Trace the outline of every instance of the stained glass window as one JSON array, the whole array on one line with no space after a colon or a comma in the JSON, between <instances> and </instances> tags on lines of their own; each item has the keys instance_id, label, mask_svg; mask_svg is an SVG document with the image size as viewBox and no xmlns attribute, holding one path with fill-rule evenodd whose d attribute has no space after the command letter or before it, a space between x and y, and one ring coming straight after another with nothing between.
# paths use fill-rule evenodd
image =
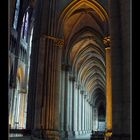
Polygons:
<instances>
[{"instance_id":1,"label":"stained glass window","mask_svg":"<svg viewBox=\"0 0 140 140\"><path fill-rule=\"evenodd\" d=\"M13 28L16 29L17 29L18 18L20 6L20 0L17 0L16 3L15 13L14 17Z\"/></svg>"},{"instance_id":2,"label":"stained glass window","mask_svg":"<svg viewBox=\"0 0 140 140\"><path fill-rule=\"evenodd\" d=\"M27 41L27 37L28 29L28 23L29 15L27 11L25 21L24 34L24 40Z\"/></svg>"},{"instance_id":3,"label":"stained glass window","mask_svg":"<svg viewBox=\"0 0 140 140\"><path fill-rule=\"evenodd\" d=\"M27 42L28 29L29 21L29 13L27 11L23 18L21 32L21 38Z\"/></svg>"}]
</instances>

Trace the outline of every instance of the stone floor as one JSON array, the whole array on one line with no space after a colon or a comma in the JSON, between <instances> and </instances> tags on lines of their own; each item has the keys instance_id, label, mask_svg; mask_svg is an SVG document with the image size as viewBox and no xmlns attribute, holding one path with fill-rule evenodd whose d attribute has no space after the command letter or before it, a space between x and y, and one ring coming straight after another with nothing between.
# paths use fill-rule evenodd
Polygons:
<instances>
[{"instance_id":1,"label":"stone floor","mask_svg":"<svg viewBox=\"0 0 140 140\"><path fill-rule=\"evenodd\" d=\"M72 139L69 140L90 140L90 135L92 134L83 134L85 135L76 136L76 138ZM31 140L30 136L28 137L24 137L26 136L22 137L11 137L10 140ZM38 140L38 139L37 138L37 140Z\"/></svg>"},{"instance_id":2,"label":"stone floor","mask_svg":"<svg viewBox=\"0 0 140 140\"><path fill-rule=\"evenodd\" d=\"M78 136L73 140L90 140L90 135L92 134L86 134Z\"/></svg>"}]
</instances>

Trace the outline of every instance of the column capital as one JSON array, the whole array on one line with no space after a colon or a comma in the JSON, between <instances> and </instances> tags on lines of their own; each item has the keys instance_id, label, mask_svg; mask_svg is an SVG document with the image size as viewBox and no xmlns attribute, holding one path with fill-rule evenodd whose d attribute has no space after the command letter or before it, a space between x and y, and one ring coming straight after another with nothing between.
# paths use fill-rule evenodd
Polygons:
<instances>
[{"instance_id":1,"label":"column capital","mask_svg":"<svg viewBox=\"0 0 140 140\"><path fill-rule=\"evenodd\" d=\"M111 46L111 41L110 36L107 36L103 38L103 42L107 49L108 48Z\"/></svg>"},{"instance_id":2,"label":"column capital","mask_svg":"<svg viewBox=\"0 0 140 140\"><path fill-rule=\"evenodd\" d=\"M46 39L46 38L50 40L53 40L56 46L59 47L63 47L64 45L64 39L62 39L52 36L43 34L40 36L44 39Z\"/></svg>"}]
</instances>

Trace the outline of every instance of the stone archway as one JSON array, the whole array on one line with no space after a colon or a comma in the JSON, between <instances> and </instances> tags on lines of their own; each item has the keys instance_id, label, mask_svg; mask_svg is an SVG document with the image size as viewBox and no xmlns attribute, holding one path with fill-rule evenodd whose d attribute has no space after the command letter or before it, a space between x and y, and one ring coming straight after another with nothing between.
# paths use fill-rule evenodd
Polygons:
<instances>
[{"instance_id":1,"label":"stone archway","mask_svg":"<svg viewBox=\"0 0 140 140\"><path fill-rule=\"evenodd\" d=\"M62 58L63 70L61 74L62 82L61 81L62 88L61 96L64 99L59 102L64 100L64 104L61 103L62 110L61 119L61 129L63 130L65 137L70 137L73 135L80 135L86 133L90 133L93 128L92 120L94 115L92 117L92 112L94 109L94 105L93 99L96 89L102 90L104 97L106 96L106 67L105 56L106 58L105 50L105 46L103 42L103 39L106 34L108 34L108 16L106 12L101 5L97 4L98 3L92 1L88 2L83 0L84 1L75 1L71 3L65 8L60 17L58 35L60 31L62 36L63 33L64 39L64 45L62 49ZM89 117L84 114L88 113ZM70 103L72 103L71 109L70 107ZM69 111L72 111L71 115L70 115ZM103 98L105 103L106 98ZM64 109L62 106L65 104ZM73 86L76 85L76 88Z\"/></svg>"}]
</instances>

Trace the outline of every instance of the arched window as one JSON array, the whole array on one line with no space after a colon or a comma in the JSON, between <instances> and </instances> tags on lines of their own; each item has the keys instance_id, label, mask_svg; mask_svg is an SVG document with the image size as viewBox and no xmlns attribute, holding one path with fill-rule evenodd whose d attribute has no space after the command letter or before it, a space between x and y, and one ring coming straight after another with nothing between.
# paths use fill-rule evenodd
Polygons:
<instances>
[{"instance_id":1,"label":"arched window","mask_svg":"<svg viewBox=\"0 0 140 140\"><path fill-rule=\"evenodd\" d=\"M16 3L15 13L14 16L13 28L16 29L17 29L18 18L19 14L20 4L20 0L17 0Z\"/></svg>"},{"instance_id":2,"label":"arched window","mask_svg":"<svg viewBox=\"0 0 140 140\"><path fill-rule=\"evenodd\" d=\"M27 11L23 17L22 25L21 32L21 38L25 41L27 42L28 29L29 23L29 13Z\"/></svg>"}]
</instances>

